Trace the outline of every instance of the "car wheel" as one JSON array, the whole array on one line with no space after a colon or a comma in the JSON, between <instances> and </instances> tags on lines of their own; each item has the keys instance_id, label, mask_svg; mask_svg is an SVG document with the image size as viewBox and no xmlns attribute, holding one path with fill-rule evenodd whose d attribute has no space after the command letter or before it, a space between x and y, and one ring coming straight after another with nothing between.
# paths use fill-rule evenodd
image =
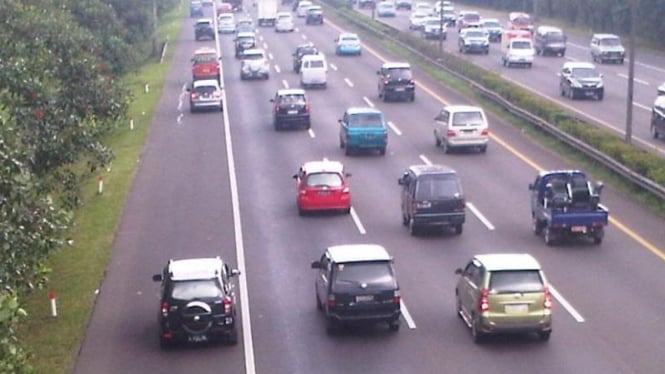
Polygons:
<instances>
[{"instance_id":1,"label":"car wheel","mask_svg":"<svg viewBox=\"0 0 665 374\"><path fill-rule=\"evenodd\" d=\"M619 64L624 64L624 59L623 58L619 60Z\"/></svg>"},{"instance_id":2,"label":"car wheel","mask_svg":"<svg viewBox=\"0 0 665 374\"><path fill-rule=\"evenodd\" d=\"M399 320L395 320L388 323L389 325L389 329L394 332L395 332L399 331L400 327L400 325Z\"/></svg>"},{"instance_id":3,"label":"car wheel","mask_svg":"<svg viewBox=\"0 0 665 374\"><path fill-rule=\"evenodd\" d=\"M352 152L351 147L346 146L345 149L345 155L347 156L351 155Z\"/></svg>"},{"instance_id":4,"label":"car wheel","mask_svg":"<svg viewBox=\"0 0 665 374\"><path fill-rule=\"evenodd\" d=\"M548 341L550 338L551 334L551 330L547 331L541 331L538 333L539 337L542 341Z\"/></svg>"},{"instance_id":5,"label":"car wheel","mask_svg":"<svg viewBox=\"0 0 665 374\"><path fill-rule=\"evenodd\" d=\"M456 235L461 235L463 232L463 224L458 224L454 226L455 232Z\"/></svg>"},{"instance_id":6,"label":"car wheel","mask_svg":"<svg viewBox=\"0 0 665 374\"><path fill-rule=\"evenodd\" d=\"M299 216L304 216L306 215L306 211L300 207L298 207L298 212Z\"/></svg>"},{"instance_id":7,"label":"car wheel","mask_svg":"<svg viewBox=\"0 0 665 374\"><path fill-rule=\"evenodd\" d=\"M576 97L574 89L571 87L568 92L568 96L570 100L575 100Z\"/></svg>"},{"instance_id":8,"label":"car wheel","mask_svg":"<svg viewBox=\"0 0 665 374\"><path fill-rule=\"evenodd\" d=\"M419 233L419 228L416 224L414 219L412 218L410 218L408 223L409 229L410 234L413 236L417 236Z\"/></svg>"},{"instance_id":9,"label":"car wheel","mask_svg":"<svg viewBox=\"0 0 665 374\"><path fill-rule=\"evenodd\" d=\"M343 213L346 214L350 214L351 212L351 208L350 206L347 208L343 209Z\"/></svg>"},{"instance_id":10,"label":"car wheel","mask_svg":"<svg viewBox=\"0 0 665 374\"><path fill-rule=\"evenodd\" d=\"M379 150L380 155L382 155L382 156L386 154L386 147L381 147Z\"/></svg>"},{"instance_id":11,"label":"car wheel","mask_svg":"<svg viewBox=\"0 0 665 374\"><path fill-rule=\"evenodd\" d=\"M446 154L450 153L450 148L445 141L441 141L441 145L440 146L442 149L444 154Z\"/></svg>"},{"instance_id":12,"label":"car wheel","mask_svg":"<svg viewBox=\"0 0 665 374\"><path fill-rule=\"evenodd\" d=\"M561 84L560 86L560 96L563 97L566 95L565 89Z\"/></svg>"},{"instance_id":13,"label":"car wheel","mask_svg":"<svg viewBox=\"0 0 665 374\"><path fill-rule=\"evenodd\" d=\"M473 341L473 342L477 344L482 343L484 337L484 333L481 332L478 328L478 323L479 323L475 317L472 321L471 326L471 333Z\"/></svg>"},{"instance_id":14,"label":"car wheel","mask_svg":"<svg viewBox=\"0 0 665 374\"><path fill-rule=\"evenodd\" d=\"M597 97L598 101L602 101L604 97L604 93L602 92L598 94Z\"/></svg>"},{"instance_id":15,"label":"car wheel","mask_svg":"<svg viewBox=\"0 0 665 374\"><path fill-rule=\"evenodd\" d=\"M305 125L305 129L308 129L308 131L311 127L311 121L308 120Z\"/></svg>"},{"instance_id":16,"label":"car wheel","mask_svg":"<svg viewBox=\"0 0 665 374\"><path fill-rule=\"evenodd\" d=\"M653 124L651 124L650 127L650 131L653 138L656 139L659 137L659 133L658 132Z\"/></svg>"},{"instance_id":17,"label":"car wheel","mask_svg":"<svg viewBox=\"0 0 665 374\"><path fill-rule=\"evenodd\" d=\"M345 147L345 145L341 137L340 137L339 141L339 145L340 149L344 149Z\"/></svg>"},{"instance_id":18,"label":"car wheel","mask_svg":"<svg viewBox=\"0 0 665 374\"><path fill-rule=\"evenodd\" d=\"M323 310L323 307L318 295L317 291L316 293L316 288L315 286L315 290L316 306L317 310Z\"/></svg>"},{"instance_id":19,"label":"car wheel","mask_svg":"<svg viewBox=\"0 0 665 374\"><path fill-rule=\"evenodd\" d=\"M532 221L532 227L534 234L534 235L539 236L542 234L543 230L543 224L541 221L534 217Z\"/></svg>"},{"instance_id":20,"label":"car wheel","mask_svg":"<svg viewBox=\"0 0 665 374\"><path fill-rule=\"evenodd\" d=\"M269 73L267 73L264 75L264 79L267 80L269 79Z\"/></svg>"},{"instance_id":21,"label":"car wheel","mask_svg":"<svg viewBox=\"0 0 665 374\"><path fill-rule=\"evenodd\" d=\"M281 130L281 126L280 124L276 119L274 122L274 129L277 131Z\"/></svg>"},{"instance_id":22,"label":"car wheel","mask_svg":"<svg viewBox=\"0 0 665 374\"><path fill-rule=\"evenodd\" d=\"M480 152L482 153L486 153L487 149L487 145L482 145L480 148Z\"/></svg>"},{"instance_id":23,"label":"car wheel","mask_svg":"<svg viewBox=\"0 0 665 374\"><path fill-rule=\"evenodd\" d=\"M238 333L237 329L234 328L230 335L227 337L226 342L227 344L232 345L237 345L238 343Z\"/></svg>"},{"instance_id":24,"label":"car wheel","mask_svg":"<svg viewBox=\"0 0 665 374\"><path fill-rule=\"evenodd\" d=\"M172 341L164 339L160 337L159 339L160 347L163 350L167 350L173 347L173 345Z\"/></svg>"},{"instance_id":25,"label":"car wheel","mask_svg":"<svg viewBox=\"0 0 665 374\"><path fill-rule=\"evenodd\" d=\"M546 244L546 245L550 246L554 244L555 236L552 230L548 225L544 230L544 240Z\"/></svg>"},{"instance_id":26,"label":"car wheel","mask_svg":"<svg viewBox=\"0 0 665 374\"><path fill-rule=\"evenodd\" d=\"M334 321L330 319L328 319L326 325L326 333L329 335L334 335L337 331L337 327Z\"/></svg>"},{"instance_id":27,"label":"car wheel","mask_svg":"<svg viewBox=\"0 0 665 374\"><path fill-rule=\"evenodd\" d=\"M456 313L459 318L463 320L464 320L461 304L461 302L459 296L458 290L456 290Z\"/></svg>"},{"instance_id":28,"label":"car wheel","mask_svg":"<svg viewBox=\"0 0 665 374\"><path fill-rule=\"evenodd\" d=\"M406 226L408 225L410 220L408 216L403 213L402 214L402 223L405 227Z\"/></svg>"},{"instance_id":29,"label":"car wheel","mask_svg":"<svg viewBox=\"0 0 665 374\"><path fill-rule=\"evenodd\" d=\"M410 100L411 102L415 101L415 92L411 94Z\"/></svg>"}]
</instances>

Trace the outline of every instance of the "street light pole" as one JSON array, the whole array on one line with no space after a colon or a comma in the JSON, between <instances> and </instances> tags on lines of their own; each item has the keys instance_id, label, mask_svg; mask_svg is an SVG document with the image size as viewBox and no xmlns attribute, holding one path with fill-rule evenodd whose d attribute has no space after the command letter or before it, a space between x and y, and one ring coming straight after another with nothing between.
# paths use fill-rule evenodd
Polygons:
<instances>
[{"instance_id":1,"label":"street light pole","mask_svg":"<svg viewBox=\"0 0 665 374\"><path fill-rule=\"evenodd\" d=\"M630 21L629 54L628 90L627 95L626 122L625 137L625 142L629 144L632 142L632 128L634 85L635 55L635 49L636 39L635 35L636 31L637 16L636 12L637 10L635 4L636 0L630 0L629 3Z\"/></svg>"},{"instance_id":2,"label":"street light pole","mask_svg":"<svg viewBox=\"0 0 665 374\"><path fill-rule=\"evenodd\" d=\"M439 40L439 52L442 53L443 47L443 30L444 20L442 2L440 2L439 11L440 20L440 24L439 35L438 34Z\"/></svg>"}]
</instances>

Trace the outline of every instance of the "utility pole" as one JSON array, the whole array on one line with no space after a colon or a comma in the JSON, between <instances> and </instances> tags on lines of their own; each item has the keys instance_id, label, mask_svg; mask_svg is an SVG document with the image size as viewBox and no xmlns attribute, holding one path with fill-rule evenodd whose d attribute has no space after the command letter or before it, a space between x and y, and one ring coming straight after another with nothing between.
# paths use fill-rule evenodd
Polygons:
<instances>
[{"instance_id":1,"label":"utility pole","mask_svg":"<svg viewBox=\"0 0 665 374\"><path fill-rule=\"evenodd\" d=\"M630 21L629 54L628 90L627 95L626 122L625 137L625 142L629 144L632 142L632 122L633 106L634 84L635 57L636 37L635 38L637 23L637 13L636 0L630 0L629 3Z\"/></svg>"}]
</instances>

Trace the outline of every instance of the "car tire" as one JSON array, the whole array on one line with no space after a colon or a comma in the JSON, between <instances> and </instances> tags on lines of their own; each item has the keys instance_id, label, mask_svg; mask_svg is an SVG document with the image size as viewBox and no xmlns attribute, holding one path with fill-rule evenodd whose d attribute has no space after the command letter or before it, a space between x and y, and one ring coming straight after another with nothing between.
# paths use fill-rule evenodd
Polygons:
<instances>
[{"instance_id":1,"label":"car tire","mask_svg":"<svg viewBox=\"0 0 665 374\"><path fill-rule=\"evenodd\" d=\"M311 127L311 122L312 121L308 120L305 125L305 129L309 130Z\"/></svg>"},{"instance_id":2,"label":"car tire","mask_svg":"<svg viewBox=\"0 0 665 374\"><path fill-rule=\"evenodd\" d=\"M446 154L450 153L450 148L445 141L441 141L441 145L440 146L442 149L444 154Z\"/></svg>"},{"instance_id":3,"label":"car tire","mask_svg":"<svg viewBox=\"0 0 665 374\"><path fill-rule=\"evenodd\" d=\"M229 345L237 345L238 343L239 338L238 337L238 331L235 327L233 330L228 337L227 336L226 343Z\"/></svg>"},{"instance_id":4,"label":"car tire","mask_svg":"<svg viewBox=\"0 0 665 374\"><path fill-rule=\"evenodd\" d=\"M404 214L402 214L402 223L404 226L408 226L410 220L408 216Z\"/></svg>"},{"instance_id":5,"label":"car tire","mask_svg":"<svg viewBox=\"0 0 665 374\"><path fill-rule=\"evenodd\" d=\"M456 315L461 319L464 321L464 318L462 312L461 302L459 297L459 293L457 289L455 290L456 308Z\"/></svg>"},{"instance_id":6,"label":"car tire","mask_svg":"<svg viewBox=\"0 0 665 374\"><path fill-rule=\"evenodd\" d=\"M408 224L410 236L416 236L420 233L420 229L419 228L416 224L414 219L412 218L410 218Z\"/></svg>"},{"instance_id":7,"label":"car tire","mask_svg":"<svg viewBox=\"0 0 665 374\"><path fill-rule=\"evenodd\" d=\"M570 100L574 100L576 99L575 90L571 87L568 92L568 97Z\"/></svg>"},{"instance_id":8,"label":"car tire","mask_svg":"<svg viewBox=\"0 0 665 374\"><path fill-rule=\"evenodd\" d=\"M539 236L543 233L543 222L534 217L532 220L532 227L534 235Z\"/></svg>"},{"instance_id":9,"label":"car tire","mask_svg":"<svg viewBox=\"0 0 665 374\"><path fill-rule=\"evenodd\" d=\"M346 156L350 156L352 154L352 150L351 147L347 146L345 146L345 154Z\"/></svg>"},{"instance_id":10,"label":"car tire","mask_svg":"<svg viewBox=\"0 0 665 374\"><path fill-rule=\"evenodd\" d=\"M650 131L653 138L656 139L659 137L659 134L655 127L655 125L651 124L650 127Z\"/></svg>"},{"instance_id":11,"label":"car tire","mask_svg":"<svg viewBox=\"0 0 665 374\"><path fill-rule=\"evenodd\" d=\"M411 98L410 96L410 101L413 102L415 101L415 93L416 92L412 93Z\"/></svg>"},{"instance_id":12,"label":"car tire","mask_svg":"<svg viewBox=\"0 0 665 374\"><path fill-rule=\"evenodd\" d=\"M471 324L471 331L472 339L475 344L479 344L483 342L485 337L483 332L479 331L477 326L478 324L477 319L473 317Z\"/></svg>"},{"instance_id":13,"label":"car tire","mask_svg":"<svg viewBox=\"0 0 665 374\"><path fill-rule=\"evenodd\" d=\"M323 307L318 295L318 293L316 291L316 286L315 288L315 292L316 306L317 310L323 310Z\"/></svg>"},{"instance_id":14,"label":"car tire","mask_svg":"<svg viewBox=\"0 0 665 374\"><path fill-rule=\"evenodd\" d=\"M279 131L281 130L281 126L279 122L280 121L275 120L273 124L274 126L275 131Z\"/></svg>"},{"instance_id":15,"label":"car tire","mask_svg":"<svg viewBox=\"0 0 665 374\"><path fill-rule=\"evenodd\" d=\"M392 321L388 322L389 329L393 332L398 332L400 328L400 325L399 320L394 320L396 321Z\"/></svg>"},{"instance_id":16,"label":"car tire","mask_svg":"<svg viewBox=\"0 0 665 374\"><path fill-rule=\"evenodd\" d=\"M305 216L307 212L303 209L300 207L298 207L298 212L299 216Z\"/></svg>"},{"instance_id":17,"label":"car tire","mask_svg":"<svg viewBox=\"0 0 665 374\"><path fill-rule=\"evenodd\" d=\"M455 234L457 235L461 235L463 232L463 224L458 224L454 226Z\"/></svg>"},{"instance_id":18,"label":"car tire","mask_svg":"<svg viewBox=\"0 0 665 374\"><path fill-rule=\"evenodd\" d=\"M480 146L480 152L482 153L486 153L488 145L487 147L487 145L484 145Z\"/></svg>"},{"instance_id":19,"label":"car tire","mask_svg":"<svg viewBox=\"0 0 665 374\"><path fill-rule=\"evenodd\" d=\"M550 330L548 331L542 331L538 332L538 335L541 341L549 341L551 334L552 331Z\"/></svg>"},{"instance_id":20,"label":"car tire","mask_svg":"<svg viewBox=\"0 0 665 374\"><path fill-rule=\"evenodd\" d=\"M601 93L597 95L597 99L598 101L602 101L604 97L604 93L601 92Z\"/></svg>"},{"instance_id":21,"label":"car tire","mask_svg":"<svg viewBox=\"0 0 665 374\"><path fill-rule=\"evenodd\" d=\"M343 211L341 211L345 214L350 214L351 212L351 208L350 206L347 208L343 209Z\"/></svg>"},{"instance_id":22,"label":"car tire","mask_svg":"<svg viewBox=\"0 0 665 374\"><path fill-rule=\"evenodd\" d=\"M335 322L330 319L328 319L326 323L326 333L329 335L335 335L337 331L337 327L335 323Z\"/></svg>"},{"instance_id":23,"label":"car tire","mask_svg":"<svg viewBox=\"0 0 665 374\"><path fill-rule=\"evenodd\" d=\"M555 236L552 230L549 226L546 226L544 229L544 239L545 243L547 246L551 246L554 244L555 240Z\"/></svg>"},{"instance_id":24,"label":"car tire","mask_svg":"<svg viewBox=\"0 0 665 374\"><path fill-rule=\"evenodd\" d=\"M386 147L383 147L379 148L379 154L383 156L386 154Z\"/></svg>"},{"instance_id":25,"label":"car tire","mask_svg":"<svg viewBox=\"0 0 665 374\"><path fill-rule=\"evenodd\" d=\"M159 339L160 349L164 350L168 350L172 348L173 346L173 342L169 340L164 339L160 337Z\"/></svg>"}]
</instances>

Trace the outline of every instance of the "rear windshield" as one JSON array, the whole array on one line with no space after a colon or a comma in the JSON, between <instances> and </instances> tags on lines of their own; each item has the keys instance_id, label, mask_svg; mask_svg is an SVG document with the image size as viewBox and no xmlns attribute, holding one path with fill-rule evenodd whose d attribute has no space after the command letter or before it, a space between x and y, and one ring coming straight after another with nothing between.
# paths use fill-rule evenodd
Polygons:
<instances>
[{"instance_id":1,"label":"rear windshield","mask_svg":"<svg viewBox=\"0 0 665 374\"><path fill-rule=\"evenodd\" d=\"M171 293L172 299L183 300L190 300L198 298L213 298L217 297L221 298L222 294L220 289L217 285L217 281L213 279L206 280L201 280L179 281L173 282L173 288Z\"/></svg>"},{"instance_id":2,"label":"rear windshield","mask_svg":"<svg viewBox=\"0 0 665 374\"><path fill-rule=\"evenodd\" d=\"M512 48L515 49L531 49L531 42L527 41L515 41L514 43L513 41Z\"/></svg>"},{"instance_id":3,"label":"rear windshield","mask_svg":"<svg viewBox=\"0 0 665 374\"><path fill-rule=\"evenodd\" d=\"M337 187L342 186L343 182L340 175L336 173L314 173L307 176L306 185L310 187L321 186Z\"/></svg>"},{"instance_id":4,"label":"rear windshield","mask_svg":"<svg viewBox=\"0 0 665 374\"><path fill-rule=\"evenodd\" d=\"M199 93L211 93L216 92L217 88L218 87L212 86L199 86L195 88L195 91Z\"/></svg>"},{"instance_id":5,"label":"rear windshield","mask_svg":"<svg viewBox=\"0 0 665 374\"><path fill-rule=\"evenodd\" d=\"M542 292L544 289L543 281L538 270L511 270L509 271L493 271L490 278L489 293L494 294L524 292Z\"/></svg>"},{"instance_id":6,"label":"rear windshield","mask_svg":"<svg viewBox=\"0 0 665 374\"><path fill-rule=\"evenodd\" d=\"M465 14L463 18L465 21L469 21L473 22L480 21L480 15L471 13L472 14Z\"/></svg>"},{"instance_id":7,"label":"rear windshield","mask_svg":"<svg viewBox=\"0 0 665 374\"><path fill-rule=\"evenodd\" d=\"M483 31L468 31L464 34L468 37L476 38L480 38L485 37L485 32Z\"/></svg>"},{"instance_id":8,"label":"rear windshield","mask_svg":"<svg viewBox=\"0 0 665 374\"><path fill-rule=\"evenodd\" d=\"M243 59L248 60L259 60L264 59L264 55L261 53L253 53L249 54L245 53L244 55L243 53Z\"/></svg>"},{"instance_id":9,"label":"rear windshield","mask_svg":"<svg viewBox=\"0 0 665 374\"><path fill-rule=\"evenodd\" d=\"M208 63L216 63L217 59L215 55L198 55L194 56L193 61L195 64Z\"/></svg>"},{"instance_id":10,"label":"rear windshield","mask_svg":"<svg viewBox=\"0 0 665 374\"><path fill-rule=\"evenodd\" d=\"M572 71L572 75L579 78L595 78L599 77L599 74L597 70L592 68L573 68Z\"/></svg>"},{"instance_id":11,"label":"rear windshield","mask_svg":"<svg viewBox=\"0 0 665 374\"><path fill-rule=\"evenodd\" d=\"M621 44L620 40L617 38L606 38L600 40L600 45L607 46L620 46Z\"/></svg>"},{"instance_id":12,"label":"rear windshield","mask_svg":"<svg viewBox=\"0 0 665 374\"><path fill-rule=\"evenodd\" d=\"M349 120L348 125L351 127L384 127L382 114L378 113L359 113L355 114L349 115Z\"/></svg>"},{"instance_id":13,"label":"rear windshield","mask_svg":"<svg viewBox=\"0 0 665 374\"><path fill-rule=\"evenodd\" d=\"M496 21L487 21L483 22L483 24L485 27L492 28L501 27L500 23Z\"/></svg>"},{"instance_id":14,"label":"rear windshield","mask_svg":"<svg viewBox=\"0 0 665 374\"><path fill-rule=\"evenodd\" d=\"M324 68L324 64L323 61L319 60L312 60L311 62L310 60L309 67L312 68Z\"/></svg>"},{"instance_id":15,"label":"rear windshield","mask_svg":"<svg viewBox=\"0 0 665 374\"><path fill-rule=\"evenodd\" d=\"M198 21L196 24L197 27L200 27L211 26L211 21Z\"/></svg>"},{"instance_id":16,"label":"rear windshield","mask_svg":"<svg viewBox=\"0 0 665 374\"><path fill-rule=\"evenodd\" d=\"M456 175L448 174L439 175L425 176L419 179L416 186L415 197L416 200L432 200L445 199L453 197L459 197L460 193L460 189Z\"/></svg>"},{"instance_id":17,"label":"rear windshield","mask_svg":"<svg viewBox=\"0 0 665 374\"><path fill-rule=\"evenodd\" d=\"M379 261L375 262L364 262L337 264L334 270L334 284L360 284L364 283L369 284L382 284L389 283L394 284L394 271L391 263L386 261Z\"/></svg>"},{"instance_id":18,"label":"rear windshield","mask_svg":"<svg viewBox=\"0 0 665 374\"><path fill-rule=\"evenodd\" d=\"M455 126L482 125L484 122L483 117L480 111L471 111L469 112L462 112L454 113L453 116L452 125Z\"/></svg>"},{"instance_id":19,"label":"rear windshield","mask_svg":"<svg viewBox=\"0 0 665 374\"><path fill-rule=\"evenodd\" d=\"M393 79L411 79L412 75L411 73L411 69L407 68L392 68L387 70L387 74L388 78Z\"/></svg>"},{"instance_id":20,"label":"rear windshield","mask_svg":"<svg viewBox=\"0 0 665 374\"><path fill-rule=\"evenodd\" d=\"M294 94L292 95L283 95L279 97L279 102L282 104L304 104L305 102L305 97L302 95Z\"/></svg>"}]
</instances>

